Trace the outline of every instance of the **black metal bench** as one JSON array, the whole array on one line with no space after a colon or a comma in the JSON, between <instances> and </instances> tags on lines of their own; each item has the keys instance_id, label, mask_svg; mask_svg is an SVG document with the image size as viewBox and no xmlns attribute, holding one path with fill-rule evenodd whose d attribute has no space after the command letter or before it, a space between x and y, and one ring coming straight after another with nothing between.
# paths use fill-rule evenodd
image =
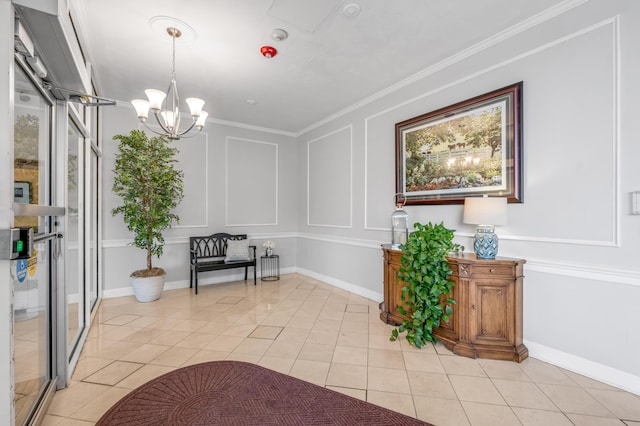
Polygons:
<instances>
[{"instance_id":1,"label":"black metal bench","mask_svg":"<svg viewBox=\"0 0 640 426\"><path fill-rule=\"evenodd\" d=\"M193 288L195 283L195 294L198 294L198 273L244 267L245 269L245 280L247 280L248 274L248 268L252 265L254 273L254 285L256 285L256 246L252 245L248 246L251 251L252 255L249 260L245 260L225 262L227 254L227 245L229 240L247 240L247 234L233 235L225 233L217 233L207 236L202 236L190 237L190 288Z\"/></svg>"}]
</instances>

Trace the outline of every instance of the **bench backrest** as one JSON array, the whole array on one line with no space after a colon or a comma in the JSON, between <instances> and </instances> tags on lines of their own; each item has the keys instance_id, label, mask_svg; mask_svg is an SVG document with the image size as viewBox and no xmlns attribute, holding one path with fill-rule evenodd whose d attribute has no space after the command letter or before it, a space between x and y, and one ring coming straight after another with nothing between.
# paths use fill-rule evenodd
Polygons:
<instances>
[{"instance_id":1,"label":"bench backrest","mask_svg":"<svg viewBox=\"0 0 640 426\"><path fill-rule=\"evenodd\" d=\"M233 235L226 233L218 233L207 236L202 236L190 237L190 247L191 253L199 258L214 257L222 257L226 256L227 242L229 240L243 240L247 238L246 234Z\"/></svg>"}]
</instances>

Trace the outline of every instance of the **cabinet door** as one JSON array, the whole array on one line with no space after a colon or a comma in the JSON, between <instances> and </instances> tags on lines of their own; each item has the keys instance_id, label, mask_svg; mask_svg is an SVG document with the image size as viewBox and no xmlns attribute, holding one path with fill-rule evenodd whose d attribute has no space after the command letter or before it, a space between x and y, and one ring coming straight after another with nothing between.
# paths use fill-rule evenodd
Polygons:
<instances>
[{"instance_id":1,"label":"cabinet door","mask_svg":"<svg viewBox=\"0 0 640 426\"><path fill-rule=\"evenodd\" d=\"M513 345L515 339L514 330L514 312L513 281L496 279L487 280L483 279L476 279L473 283L470 290L471 312L471 339L473 343L489 345Z\"/></svg>"},{"instance_id":2,"label":"cabinet door","mask_svg":"<svg viewBox=\"0 0 640 426\"><path fill-rule=\"evenodd\" d=\"M402 301L402 289L406 284L398 278L399 269L401 268L399 263L391 261L388 266L386 279L390 286L391 295L389 309L389 314L400 324L404 319L408 319L410 314L410 310L408 305ZM407 312L406 316L402 315L398 309L399 306L403 306Z\"/></svg>"}]
</instances>

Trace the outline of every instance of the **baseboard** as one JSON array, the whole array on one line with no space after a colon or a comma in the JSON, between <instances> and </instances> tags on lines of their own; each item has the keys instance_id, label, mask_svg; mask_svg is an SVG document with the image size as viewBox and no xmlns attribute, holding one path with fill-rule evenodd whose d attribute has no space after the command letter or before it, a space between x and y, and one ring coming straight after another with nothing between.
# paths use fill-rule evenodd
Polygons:
<instances>
[{"instance_id":1,"label":"baseboard","mask_svg":"<svg viewBox=\"0 0 640 426\"><path fill-rule=\"evenodd\" d=\"M296 272L323 282L366 298L379 302L383 301L384 297L382 294L347 282L302 268L295 268Z\"/></svg>"},{"instance_id":2,"label":"baseboard","mask_svg":"<svg viewBox=\"0 0 640 426\"><path fill-rule=\"evenodd\" d=\"M541 360L562 368L585 376L635 394L640 396L640 377L626 372L555 349L533 342L525 340L524 343L529 350L529 355L534 358Z\"/></svg>"}]
</instances>

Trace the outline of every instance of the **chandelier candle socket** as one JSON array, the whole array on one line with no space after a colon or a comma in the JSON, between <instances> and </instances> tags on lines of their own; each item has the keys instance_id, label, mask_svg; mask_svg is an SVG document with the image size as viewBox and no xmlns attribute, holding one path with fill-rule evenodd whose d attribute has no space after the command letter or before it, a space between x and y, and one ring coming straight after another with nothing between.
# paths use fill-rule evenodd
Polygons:
<instances>
[{"instance_id":1,"label":"chandelier candle socket","mask_svg":"<svg viewBox=\"0 0 640 426\"><path fill-rule=\"evenodd\" d=\"M465 198L463 220L464 223L477 225L476 232L474 238L474 250L477 257L483 259L495 259L498 252L498 237L494 231L496 225L505 225L507 222L507 198L501 197L485 197L475 197Z\"/></svg>"},{"instance_id":2,"label":"chandelier candle socket","mask_svg":"<svg viewBox=\"0 0 640 426\"><path fill-rule=\"evenodd\" d=\"M186 129L180 130L180 98L178 93L175 66L175 49L176 39L182 36L182 32L177 27L168 27L166 31L172 39L172 72L171 81L167 93L156 89L150 89L144 90L148 100L139 99L135 99L131 101L136 110L138 118L149 130L157 134L167 136L169 139L176 140L182 137L189 137L194 136L201 131L205 124L208 113L202 110L205 102L201 99L197 98L187 98L186 102L189 107L192 121ZM152 111L158 124L163 132L159 132L148 126L146 122L149 114L149 108ZM190 134L188 133L195 127L197 132Z\"/></svg>"}]
</instances>

